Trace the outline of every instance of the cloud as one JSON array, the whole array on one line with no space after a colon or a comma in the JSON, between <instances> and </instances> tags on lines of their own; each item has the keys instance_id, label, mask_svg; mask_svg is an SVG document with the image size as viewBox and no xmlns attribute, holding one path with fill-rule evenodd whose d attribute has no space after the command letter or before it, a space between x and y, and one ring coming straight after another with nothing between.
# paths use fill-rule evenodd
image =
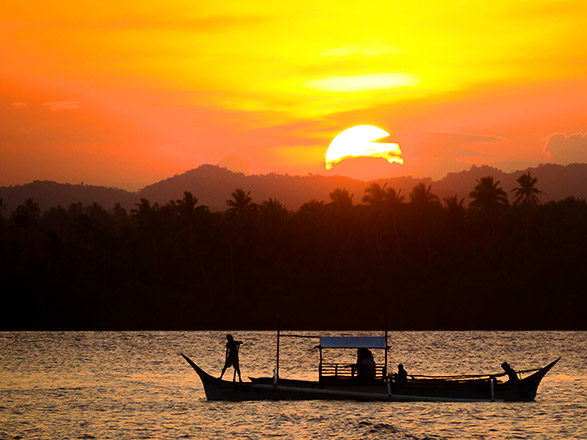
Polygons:
<instances>
[{"instance_id":1,"label":"cloud","mask_svg":"<svg viewBox=\"0 0 587 440\"><path fill-rule=\"evenodd\" d=\"M232 152L218 163L218 166L225 168L233 172L244 173L242 174L248 175L250 172L250 161L243 159L239 154Z\"/></svg>"},{"instance_id":2,"label":"cloud","mask_svg":"<svg viewBox=\"0 0 587 440\"><path fill-rule=\"evenodd\" d=\"M568 135L561 133L556 133L549 136L544 147L544 153L548 156L548 160L554 162L561 164L578 163L587 163L587 133L575 133Z\"/></svg>"},{"instance_id":3,"label":"cloud","mask_svg":"<svg viewBox=\"0 0 587 440\"><path fill-rule=\"evenodd\" d=\"M10 107L17 108L22 108L27 106L27 103L18 101L19 102L12 102L10 105L9 103Z\"/></svg>"},{"instance_id":4,"label":"cloud","mask_svg":"<svg viewBox=\"0 0 587 440\"><path fill-rule=\"evenodd\" d=\"M81 108L80 102L73 100L65 100L61 101L55 101L43 103L42 106L48 107L52 111L75 110Z\"/></svg>"}]
</instances>

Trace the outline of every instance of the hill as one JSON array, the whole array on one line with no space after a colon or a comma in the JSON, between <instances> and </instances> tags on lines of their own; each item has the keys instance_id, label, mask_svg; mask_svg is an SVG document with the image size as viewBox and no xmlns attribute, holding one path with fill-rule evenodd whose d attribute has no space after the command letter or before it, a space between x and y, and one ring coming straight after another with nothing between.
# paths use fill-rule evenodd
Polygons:
<instances>
[{"instance_id":1,"label":"hill","mask_svg":"<svg viewBox=\"0 0 587 440\"><path fill-rule=\"evenodd\" d=\"M150 185L135 193L116 188L110 188L99 186L63 184L49 181L37 181L27 184L0 188L0 197L10 212L29 197L38 202L42 210L58 205L66 207L71 203L80 201L85 204L96 202L110 210L117 202L129 210L143 197L160 204L183 197L184 191L190 191L199 199L199 203L218 211L226 210L226 201L237 187L251 192L254 201L258 203L273 197L284 203L292 211L311 200L328 201L330 193L336 188L344 188L354 195L354 203L360 203L366 187L374 182L399 190L406 196L420 182L433 186L431 191L442 199L455 194L465 198L474 187L478 178L492 175L508 193L516 186L516 178L529 170L538 180L538 187L543 193L540 197L543 202L563 199L570 196L587 199L587 164L576 164L566 165L547 164L536 167L509 173L487 166L474 166L469 170L457 173L451 173L437 182L427 178L421 179L409 177L402 177L364 181L341 176L324 176L320 175L294 176L276 174L256 175L245 175L212 165L202 165L197 168Z\"/></svg>"},{"instance_id":2,"label":"hill","mask_svg":"<svg viewBox=\"0 0 587 440\"><path fill-rule=\"evenodd\" d=\"M571 164L566 166L554 164L544 164L539 166L507 173L495 168L487 166L473 166L470 170L457 173L450 173L445 178L433 183L432 189L435 194L444 197L454 194L464 197L469 193L476 184L476 180L486 176L492 176L495 180L499 180L501 185L508 193L517 186L516 180L524 173L529 172L538 180L537 187L544 193L540 195L540 200L544 202L563 199L572 196L578 198L587 198L587 164Z\"/></svg>"},{"instance_id":3,"label":"hill","mask_svg":"<svg viewBox=\"0 0 587 440\"><path fill-rule=\"evenodd\" d=\"M31 198L38 203L42 211L55 206L60 205L66 208L72 203L81 202L85 205L96 202L106 208L111 209L117 202L126 208L134 206L138 201L138 197L136 193L132 193L121 189L79 184L74 185L67 183L63 184L50 181L35 181L28 184L4 187L0 187L0 196L8 211L13 211L19 204L23 203L26 199Z\"/></svg>"},{"instance_id":4,"label":"hill","mask_svg":"<svg viewBox=\"0 0 587 440\"><path fill-rule=\"evenodd\" d=\"M237 188L242 188L246 191L251 191L254 201L259 202L273 198L280 200L290 209L298 209L303 203L313 200L328 200L331 192L336 188L345 188L355 195L354 199L355 203L360 203L364 190L369 183L342 176L322 176L318 175L296 176L273 174L247 176L241 173L234 173L226 169L211 165L203 165L198 168L148 186L139 191L139 196L161 204L173 199L178 199L182 197L184 191L190 191L199 199L200 203L208 206L213 210L226 210L226 200L230 198L230 194ZM394 184L398 184L402 188L411 188L420 181L409 177L396 178Z\"/></svg>"},{"instance_id":5,"label":"hill","mask_svg":"<svg viewBox=\"0 0 587 440\"><path fill-rule=\"evenodd\" d=\"M148 186L139 192L139 196L160 203L181 198L184 191L190 191L199 199L200 203L208 206L214 210L225 210L226 201L234 189L239 188L250 191L254 201L259 202L272 198L276 198L286 204L289 209L296 209L304 203L311 200L329 201L329 194L336 188L344 188L354 195L354 203L360 203L366 187L374 182L399 190L406 196L420 181L432 187L432 192L442 199L454 194L465 198L476 184L477 179L490 175L500 182L507 193L517 186L516 179L522 174L529 171L538 179L538 188L544 192L541 196L541 201L558 200L571 196L583 198L587 197L587 164L558 165L548 164L511 173L505 173L498 169L486 166L473 166L470 170L457 173L452 173L437 181L407 177L374 180L368 182L340 176L295 176L272 174L247 176L241 173L234 173L223 168L210 165L203 165L198 168Z\"/></svg>"}]
</instances>

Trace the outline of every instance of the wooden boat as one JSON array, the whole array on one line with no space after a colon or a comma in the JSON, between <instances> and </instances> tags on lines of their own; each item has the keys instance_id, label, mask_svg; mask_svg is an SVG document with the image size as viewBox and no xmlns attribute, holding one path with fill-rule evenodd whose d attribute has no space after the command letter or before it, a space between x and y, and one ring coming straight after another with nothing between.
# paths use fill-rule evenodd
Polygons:
<instances>
[{"instance_id":1,"label":"wooden boat","mask_svg":"<svg viewBox=\"0 0 587 440\"><path fill-rule=\"evenodd\" d=\"M560 358L541 368L517 372L518 380L504 380L505 373L497 374L449 376L426 376L410 375L406 380L387 373L387 337L322 337L319 347L320 351L319 377L318 381L287 379L279 378L279 355L273 377L250 378L248 382L236 382L221 380L208 374L189 358L182 353L185 360L190 364L200 377L208 400L235 401L258 400L354 400L377 401L443 401L447 402L534 401L541 379L558 362ZM324 363L322 353L324 348L369 349L385 349L385 365L375 365L369 377L361 377L357 369L357 364L340 364Z\"/></svg>"}]
</instances>

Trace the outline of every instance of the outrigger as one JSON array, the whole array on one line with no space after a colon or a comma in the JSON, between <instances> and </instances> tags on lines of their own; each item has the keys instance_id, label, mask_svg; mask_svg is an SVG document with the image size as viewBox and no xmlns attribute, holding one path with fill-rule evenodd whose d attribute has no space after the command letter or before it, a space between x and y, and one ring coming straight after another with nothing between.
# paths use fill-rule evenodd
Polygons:
<instances>
[{"instance_id":1,"label":"outrigger","mask_svg":"<svg viewBox=\"0 0 587 440\"><path fill-rule=\"evenodd\" d=\"M250 382L232 382L218 379L208 374L189 358L182 353L185 360L190 364L200 377L208 400L223 401L268 400L354 400L377 401L440 401L444 402L533 401L542 378L559 361L560 357L544 367L517 372L518 380L503 380L504 373L476 375L434 376L411 375L406 378L401 378L387 372L388 356L387 331L384 336L340 337L320 337L320 343L317 347L320 353L320 362L318 368L318 381L287 379L279 377L279 348L280 338L285 336L302 337L311 337L303 335L282 335L277 331L277 345L276 364L273 377L250 378ZM385 350L385 364L374 365L368 377L361 376L356 364L324 363L323 353L325 349Z\"/></svg>"}]
</instances>

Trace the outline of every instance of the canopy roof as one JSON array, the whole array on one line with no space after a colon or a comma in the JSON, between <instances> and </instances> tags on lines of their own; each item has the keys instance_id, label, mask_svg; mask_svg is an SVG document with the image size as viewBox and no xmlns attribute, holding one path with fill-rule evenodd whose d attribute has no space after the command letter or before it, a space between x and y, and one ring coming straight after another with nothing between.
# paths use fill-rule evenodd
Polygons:
<instances>
[{"instance_id":1,"label":"canopy roof","mask_svg":"<svg viewBox=\"0 0 587 440\"><path fill-rule=\"evenodd\" d=\"M320 337L320 348L364 348L385 349L387 348L386 339L384 336L366 336L362 337Z\"/></svg>"}]
</instances>

